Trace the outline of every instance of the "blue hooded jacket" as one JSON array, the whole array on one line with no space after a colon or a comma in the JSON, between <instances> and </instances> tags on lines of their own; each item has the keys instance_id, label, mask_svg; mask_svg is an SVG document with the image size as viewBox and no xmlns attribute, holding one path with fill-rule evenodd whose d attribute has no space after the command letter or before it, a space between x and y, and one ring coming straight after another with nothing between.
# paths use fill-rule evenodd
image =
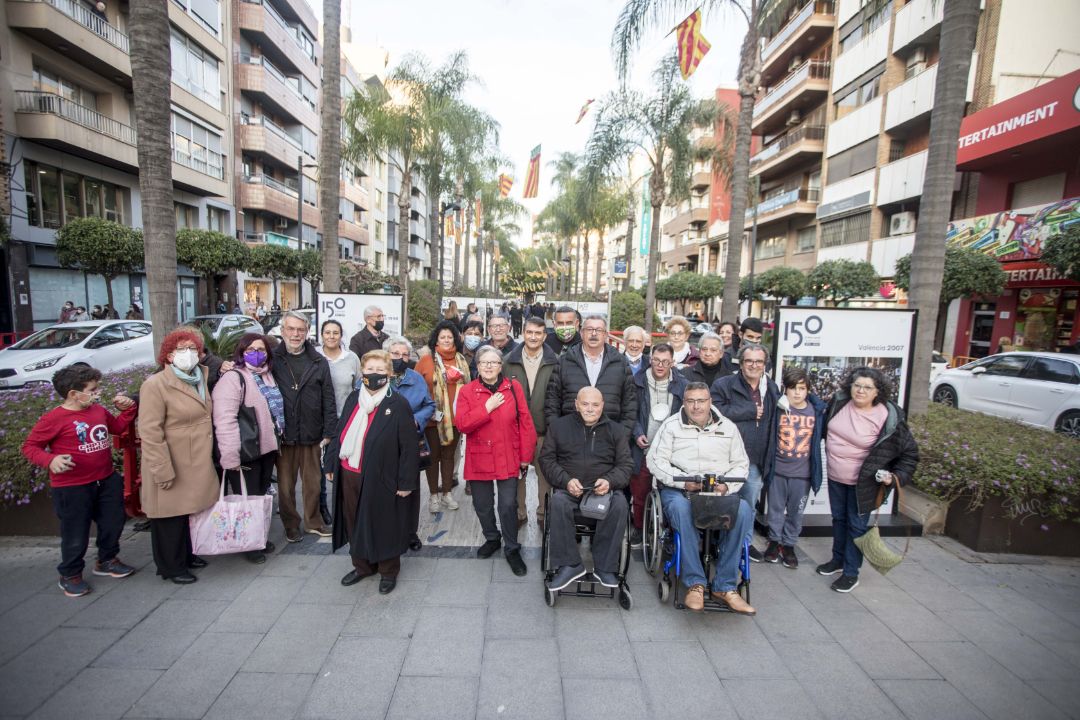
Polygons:
<instances>
[{"instance_id":1,"label":"blue hooded jacket","mask_svg":"<svg viewBox=\"0 0 1080 720\"><path fill-rule=\"evenodd\" d=\"M826 420L827 404L814 394L809 394L807 398L808 403L814 410L815 423L811 440L810 467L810 478L812 492L816 495L823 483L823 436ZM775 463L772 464L765 484L771 483L775 470ZM779 414L786 411L778 409L776 427L779 432Z\"/></svg>"}]
</instances>

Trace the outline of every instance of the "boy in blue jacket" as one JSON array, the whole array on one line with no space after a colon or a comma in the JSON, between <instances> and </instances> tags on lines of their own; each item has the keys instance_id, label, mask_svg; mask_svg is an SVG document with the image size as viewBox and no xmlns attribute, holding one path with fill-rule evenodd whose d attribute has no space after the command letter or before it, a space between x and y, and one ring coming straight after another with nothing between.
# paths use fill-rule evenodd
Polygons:
<instances>
[{"instance_id":1,"label":"boy in blue jacket","mask_svg":"<svg viewBox=\"0 0 1080 720\"><path fill-rule=\"evenodd\" d=\"M786 367L783 372L782 381L785 395L779 403L784 412L778 413L776 453L771 475L768 481L767 502L768 545L764 555L764 561L775 563L781 560L785 567L793 569L799 567L795 549L801 530L804 510L810 491L818 492L822 481L822 437L826 404L811 392L807 372L800 367Z\"/></svg>"}]
</instances>

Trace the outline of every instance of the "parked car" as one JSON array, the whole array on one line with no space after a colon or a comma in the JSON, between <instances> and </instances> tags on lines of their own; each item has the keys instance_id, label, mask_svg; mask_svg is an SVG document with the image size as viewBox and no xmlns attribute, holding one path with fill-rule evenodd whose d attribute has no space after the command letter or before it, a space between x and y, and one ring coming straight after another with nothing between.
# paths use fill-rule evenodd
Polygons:
<instances>
[{"instance_id":1,"label":"parked car","mask_svg":"<svg viewBox=\"0 0 1080 720\"><path fill-rule=\"evenodd\" d=\"M946 357L937 351L932 351L932 358L930 376L930 381L932 384L940 372L948 368L949 362Z\"/></svg>"},{"instance_id":2,"label":"parked car","mask_svg":"<svg viewBox=\"0 0 1080 720\"><path fill-rule=\"evenodd\" d=\"M35 384L50 384L54 373L61 368L77 364L85 364L106 373L140 365L151 365L155 363L151 325L148 321L126 320L96 320L53 325L33 334L0 352L0 388L17 388Z\"/></svg>"},{"instance_id":3,"label":"parked car","mask_svg":"<svg viewBox=\"0 0 1080 720\"><path fill-rule=\"evenodd\" d=\"M308 340L314 344L318 344L318 329L315 325L316 319L316 311L312 308L305 308L297 310L307 316L309 320L309 327ZM281 321L280 319L268 330L267 334L278 338L282 338L281 329ZM347 345L350 338L345 338L343 342Z\"/></svg>"},{"instance_id":4,"label":"parked car","mask_svg":"<svg viewBox=\"0 0 1080 720\"><path fill-rule=\"evenodd\" d=\"M936 402L964 409L1016 420L1031 425L1061 432L1080 438L1080 356L1041 352L1007 352L986 357L959 367L941 371L931 385L931 397Z\"/></svg>"},{"instance_id":5,"label":"parked car","mask_svg":"<svg viewBox=\"0 0 1080 720\"><path fill-rule=\"evenodd\" d=\"M214 339L219 340L223 337L239 332L253 332L261 334L264 332L260 322L248 316L232 314L210 314L197 316L190 319L187 324L191 325L200 329L206 329Z\"/></svg>"}]
</instances>

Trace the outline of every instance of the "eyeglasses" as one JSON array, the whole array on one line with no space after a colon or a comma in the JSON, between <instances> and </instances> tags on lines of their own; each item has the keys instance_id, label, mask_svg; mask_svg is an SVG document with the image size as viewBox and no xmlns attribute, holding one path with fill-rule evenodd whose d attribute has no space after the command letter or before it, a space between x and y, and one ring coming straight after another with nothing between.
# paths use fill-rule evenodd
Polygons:
<instances>
[{"instance_id":1,"label":"eyeglasses","mask_svg":"<svg viewBox=\"0 0 1080 720\"><path fill-rule=\"evenodd\" d=\"M651 365L661 368L667 368L672 366L673 362L670 360L661 360L651 359L650 361Z\"/></svg>"},{"instance_id":2,"label":"eyeglasses","mask_svg":"<svg viewBox=\"0 0 1080 720\"><path fill-rule=\"evenodd\" d=\"M743 360L742 363L743 365L752 366L765 366L765 360Z\"/></svg>"},{"instance_id":3,"label":"eyeglasses","mask_svg":"<svg viewBox=\"0 0 1080 720\"><path fill-rule=\"evenodd\" d=\"M685 331L681 329L672 329L667 333L671 336L677 336L681 337L686 335Z\"/></svg>"},{"instance_id":4,"label":"eyeglasses","mask_svg":"<svg viewBox=\"0 0 1080 720\"><path fill-rule=\"evenodd\" d=\"M489 360L487 361L481 361L476 364L479 366L484 366L489 367L494 366L498 366L502 364L502 361L496 360Z\"/></svg>"},{"instance_id":5,"label":"eyeglasses","mask_svg":"<svg viewBox=\"0 0 1080 720\"><path fill-rule=\"evenodd\" d=\"M699 399L695 399L687 398L683 400L683 404L688 405L695 405L711 404L711 398Z\"/></svg>"},{"instance_id":6,"label":"eyeglasses","mask_svg":"<svg viewBox=\"0 0 1080 720\"><path fill-rule=\"evenodd\" d=\"M852 385L853 391L872 392L878 391L876 385L871 385L857 384L857 383Z\"/></svg>"},{"instance_id":7,"label":"eyeglasses","mask_svg":"<svg viewBox=\"0 0 1080 720\"><path fill-rule=\"evenodd\" d=\"M591 335L594 334L602 334L606 333L606 330L602 328L585 328L581 331L585 334Z\"/></svg>"}]
</instances>

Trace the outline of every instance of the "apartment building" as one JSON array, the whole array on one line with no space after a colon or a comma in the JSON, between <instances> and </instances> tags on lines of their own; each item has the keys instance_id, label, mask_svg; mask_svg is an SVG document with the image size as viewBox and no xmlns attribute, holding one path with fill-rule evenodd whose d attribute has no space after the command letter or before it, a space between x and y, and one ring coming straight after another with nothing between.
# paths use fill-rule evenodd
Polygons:
<instances>
[{"instance_id":1,"label":"apartment building","mask_svg":"<svg viewBox=\"0 0 1080 720\"><path fill-rule=\"evenodd\" d=\"M387 258L386 272L394 276L399 274L400 263L408 262L408 278L415 280L432 278L432 256L428 217L429 206L425 183L420 173L411 173L408 222L408 247L399 253L399 243L398 227L400 223L399 195L402 185L401 159L397 151L391 151L387 165L387 234L386 238Z\"/></svg>"},{"instance_id":2,"label":"apartment building","mask_svg":"<svg viewBox=\"0 0 1080 720\"><path fill-rule=\"evenodd\" d=\"M130 50L125 6L114 2L96 4L78 0L12 0L0 6L0 96L7 180L10 186L12 247L0 274L8 302L0 303L0 331L27 331L55 321L62 303L69 299L88 307L106 302L104 280L58 266L55 250L55 231L77 217L99 216L138 228L142 224L132 97ZM177 226L209 228L232 234L235 225L230 163L235 156L231 124L233 85L230 70L232 26L229 5L218 0L172 0L168 5L173 63L171 91L174 197ZM192 272L179 268L178 301L182 319L201 312L205 292ZM122 315L135 302L145 308L145 278L137 274L116 279L113 289L117 309ZM227 286L220 289L219 298L230 303L236 299Z\"/></svg>"}]
</instances>

